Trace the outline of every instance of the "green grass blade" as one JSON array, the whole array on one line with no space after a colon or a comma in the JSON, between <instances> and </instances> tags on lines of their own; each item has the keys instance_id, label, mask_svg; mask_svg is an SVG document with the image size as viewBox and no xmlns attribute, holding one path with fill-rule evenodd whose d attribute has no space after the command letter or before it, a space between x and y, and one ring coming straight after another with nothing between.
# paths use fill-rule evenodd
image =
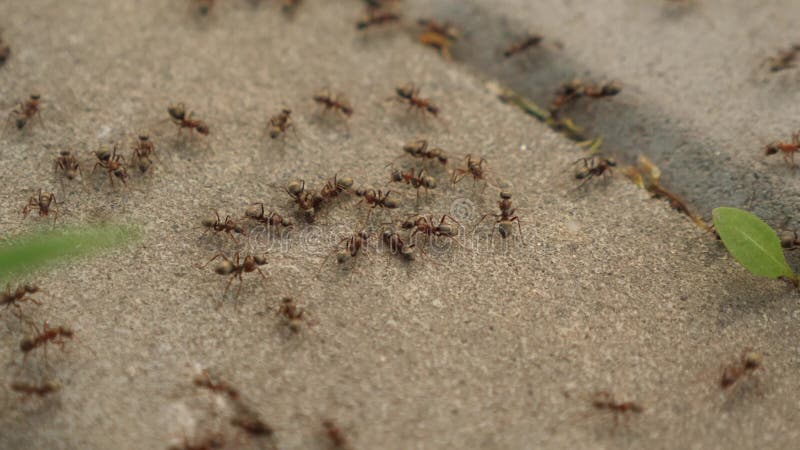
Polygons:
<instances>
[{"instance_id":1,"label":"green grass blade","mask_svg":"<svg viewBox=\"0 0 800 450\"><path fill-rule=\"evenodd\" d=\"M8 239L0 244L0 281L4 282L15 276L26 274L33 270L41 268L51 263L95 253L103 249L121 245L139 237L138 228L131 226L101 225L93 227L74 227L35 232Z\"/></svg>"},{"instance_id":2,"label":"green grass blade","mask_svg":"<svg viewBox=\"0 0 800 450\"><path fill-rule=\"evenodd\" d=\"M787 263L778 237L773 229L752 213L735 208L721 207L713 210L713 223L725 247L738 262L749 271L755 275L773 278L784 277L788 279L794 279L795 275Z\"/></svg>"}]
</instances>

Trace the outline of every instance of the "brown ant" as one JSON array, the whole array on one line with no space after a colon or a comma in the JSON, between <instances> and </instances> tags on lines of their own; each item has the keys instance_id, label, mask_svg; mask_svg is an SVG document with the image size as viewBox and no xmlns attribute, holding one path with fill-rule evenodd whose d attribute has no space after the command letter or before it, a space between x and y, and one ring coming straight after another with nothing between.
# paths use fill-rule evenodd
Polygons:
<instances>
[{"instance_id":1,"label":"brown ant","mask_svg":"<svg viewBox=\"0 0 800 450\"><path fill-rule=\"evenodd\" d=\"M765 146L764 150L766 156L772 155L782 151L784 161L792 168L796 167L794 160L794 154L800 150L800 132L793 132L791 143L788 143L780 141L771 143Z\"/></svg>"},{"instance_id":2,"label":"brown ant","mask_svg":"<svg viewBox=\"0 0 800 450\"><path fill-rule=\"evenodd\" d=\"M454 184L458 183L461 179L467 175L469 175L473 178L474 184L480 180L484 182L484 191L488 183L486 169L484 165L487 161L483 158L477 159L473 158L471 154L467 154L465 158L466 168L456 168L452 174L452 183Z\"/></svg>"},{"instance_id":3,"label":"brown ant","mask_svg":"<svg viewBox=\"0 0 800 450\"><path fill-rule=\"evenodd\" d=\"M791 231L784 231L779 234L780 239L782 248L789 250L794 250L800 247L800 236L796 230ZM719 240L719 235L715 232Z\"/></svg>"},{"instance_id":4,"label":"brown ant","mask_svg":"<svg viewBox=\"0 0 800 450\"><path fill-rule=\"evenodd\" d=\"M434 20L422 18L418 20L418 25L422 27L426 31L442 35L453 41L459 39L460 33L455 26L447 22L443 23L440 23Z\"/></svg>"},{"instance_id":5,"label":"brown ant","mask_svg":"<svg viewBox=\"0 0 800 450\"><path fill-rule=\"evenodd\" d=\"M285 189L285 191L293 200L297 204L298 208L304 217L307 223L314 223L316 216L316 208L320 205L323 200L321 196L305 189L305 184L304 180L294 180L289 183Z\"/></svg>"},{"instance_id":6,"label":"brown ant","mask_svg":"<svg viewBox=\"0 0 800 450\"><path fill-rule=\"evenodd\" d=\"M54 224L58 216L58 209L54 206L58 204L54 193L45 192L41 189L39 189L36 195L29 198L27 205L22 210L23 218L27 217L32 210L36 208L39 217L48 216L51 210L51 204L54 214Z\"/></svg>"},{"instance_id":7,"label":"brown ant","mask_svg":"<svg viewBox=\"0 0 800 450\"><path fill-rule=\"evenodd\" d=\"M325 429L325 433L333 447L338 450L342 450L349 449L349 444L347 439L342 431L333 421L329 419L324 419L322 424Z\"/></svg>"},{"instance_id":8,"label":"brown ant","mask_svg":"<svg viewBox=\"0 0 800 450\"><path fill-rule=\"evenodd\" d=\"M364 30L371 27L382 26L391 23L395 23L399 22L401 17L400 14L390 11L377 8L368 8L364 16L356 22L356 29L360 30Z\"/></svg>"},{"instance_id":9,"label":"brown ant","mask_svg":"<svg viewBox=\"0 0 800 450\"><path fill-rule=\"evenodd\" d=\"M241 403L237 403L237 412L230 421L231 424L241 429L251 436L256 437L269 437L273 435L274 431L271 427L260 419L257 413L251 410Z\"/></svg>"},{"instance_id":10,"label":"brown ant","mask_svg":"<svg viewBox=\"0 0 800 450\"><path fill-rule=\"evenodd\" d=\"M575 174L575 178L585 180L578 185L578 189L584 186L592 178L602 175L604 178L612 173L612 168L617 166L615 160L598 155L593 155L593 156L581 158L576 161L575 164L582 163L583 167L578 170Z\"/></svg>"},{"instance_id":11,"label":"brown ant","mask_svg":"<svg viewBox=\"0 0 800 450\"><path fill-rule=\"evenodd\" d=\"M47 350L47 344L51 341L62 349L66 342L64 338L72 339L74 334L71 329L61 326L53 328L49 327L45 320L41 333L34 324L30 324L35 328L37 334L35 336L26 338L20 342L20 349L24 354L23 362L27 358L28 353L39 347L43 347L44 351L44 358L46 362Z\"/></svg>"},{"instance_id":12,"label":"brown ant","mask_svg":"<svg viewBox=\"0 0 800 450\"><path fill-rule=\"evenodd\" d=\"M644 412L644 408L637 403L631 401L621 402L616 401L611 393L607 391L599 391L594 394L591 404L593 408L602 411L608 411L613 414L615 427L618 424L620 416L624 416L629 413L639 414Z\"/></svg>"},{"instance_id":13,"label":"brown ant","mask_svg":"<svg viewBox=\"0 0 800 450\"><path fill-rule=\"evenodd\" d=\"M438 117L440 109L429 100L419 97L419 93L420 89L412 84L408 84L403 86L399 86L395 88L396 96L394 99L399 102L408 104L408 109L416 108L420 111L429 113L435 117Z\"/></svg>"},{"instance_id":14,"label":"brown ant","mask_svg":"<svg viewBox=\"0 0 800 450\"><path fill-rule=\"evenodd\" d=\"M348 258L354 258L358 255L362 248L365 248L370 237L370 233L365 230L361 230L352 234L351 236L342 238L337 245L334 251L339 250L336 257L339 264L342 264L348 260ZM327 256L323 262L323 264L327 260ZM341 246L344 242L345 246ZM339 247L344 247L340 249Z\"/></svg>"},{"instance_id":15,"label":"brown ant","mask_svg":"<svg viewBox=\"0 0 800 450\"><path fill-rule=\"evenodd\" d=\"M17 107L10 112L8 118L9 122L13 121L17 129L21 130L37 116L39 119L40 123L44 124L41 118L41 96L38 94L31 94L28 100L19 103Z\"/></svg>"},{"instance_id":16,"label":"brown ant","mask_svg":"<svg viewBox=\"0 0 800 450\"><path fill-rule=\"evenodd\" d=\"M538 34L529 34L518 41L511 44L503 53L505 58L509 58L513 56L521 53L530 48L538 45L542 41L543 37Z\"/></svg>"},{"instance_id":17,"label":"brown ant","mask_svg":"<svg viewBox=\"0 0 800 450\"><path fill-rule=\"evenodd\" d=\"M22 319L21 307L20 303L29 301L37 305L42 305L39 301L31 297L30 295L41 291L37 286L28 284L20 284L13 292L9 283L4 292L0 293L0 306L4 305L7 308L13 305L17 310L17 314L20 320Z\"/></svg>"},{"instance_id":18,"label":"brown ant","mask_svg":"<svg viewBox=\"0 0 800 450\"><path fill-rule=\"evenodd\" d=\"M394 229L385 229L382 233L382 239L385 245L389 247L391 253L400 256L405 261L414 261L416 257L414 252L415 244L406 244Z\"/></svg>"},{"instance_id":19,"label":"brown ant","mask_svg":"<svg viewBox=\"0 0 800 450\"><path fill-rule=\"evenodd\" d=\"M271 117L268 122L269 134L272 139L275 139L284 134L290 129L294 130L294 124L290 117L292 112L291 109L283 108L281 112Z\"/></svg>"},{"instance_id":20,"label":"brown ant","mask_svg":"<svg viewBox=\"0 0 800 450\"><path fill-rule=\"evenodd\" d=\"M178 133L181 133L182 129L187 128L189 129L190 133L195 130L200 134L206 136L210 134L210 128L204 121L192 118L192 112L187 113L184 103L179 103L168 106L167 110L172 120L178 127Z\"/></svg>"},{"instance_id":21,"label":"brown ant","mask_svg":"<svg viewBox=\"0 0 800 450\"><path fill-rule=\"evenodd\" d=\"M58 173L69 180L73 180L79 175L83 178L78 159L68 150L61 150L58 157L54 160L54 172Z\"/></svg>"},{"instance_id":22,"label":"brown ant","mask_svg":"<svg viewBox=\"0 0 800 450\"><path fill-rule=\"evenodd\" d=\"M276 314L281 317L288 329L294 333L299 333L305 310L304 308L298 306L292 297L283 297L281 305Z\"/></svg>"},{"instance_id":23,"label":"brown ant","mask_svg":"<svg viewBox=\"0 0 800 450\"><path fill-rule=\"evenodd\" d=\"M771 72L776 72L795 67L795 63L798 53L800 53L800 44L793 44L789 49L783 50L779 50L777 56L771 57L767 60Z\"/></svg>"},{"instance_id":24,"label":"brown ant","mask_svg":"<svg viewBox=\"0 0 800 450\"><path fill-rule=\"evenodd\" d=\"M442 148L436 147L429 149L428 141L424 139L417 139L419 140L409 141L403 145L403 151L410 156L415 158L426 159L432 161L436 161L445 166L447 165L448 157Z\"/></svg>"},{"instance_id":25,"label":"brown ant","mask_svg":"<svg viewBox=\"0 0 800 450\"><path fill-rule=\"evenodd\" d=\"M415 216L411 216L403 221L400 226L404 229L412 230L410 237L413 238L418 232L429 237L446 237L457 241L458 229L460 223L450 216L444 214L437 225L434 225L435 221L432 216L426 217L421 215ZM455 226L445 222L447 221L453 222Z\"/></svg>"},{"instance_id":26,"label":"brown ant","mask_svg":"<svg viewBox=\"0 0 800 450\"><path fill-rule=\"evenodd\" d=\"M411 185L412 187L416 189L417 194L417 198L419 198L419 192L420 188L425 189L426 197L429 189L433 189L437 186L435 178L426 174L422 168L415 176L413 169L409 169L406 173L398 169L392 170L390 181L393 182L400 182Z\"/></svg>"},{"instance_id":27,"label":"brown ant","mask_svg":"<svg viewBox=\"0 0 800 450\"><path fill-rule=\"evenodd\" d=\"M373 209L379 207L385 209L394 209L398 208L400 204L399 201L393 198L389 199L389 195L394 191L388 190L384 193L380 190L360 188L354 193L358 196L363 198L357 204L366 203L370 208L367 217L368 219Z\"/></svg>"},{"instance_id":28,"label":"brown ant","mask_svg":"<svg viewBox=\"0 0 800 450\"><path fill-rule=\"evenodd\" d=\"M317 103L325 107L325 111L332 110L337 111L347 117L349 117L355 112L348 101L344 98L342 94L338 94L335 96L331 95L329 91L325 90L312 95L312 99Z\"/></svg>"},{"instance_id":29,"label":"brown ant","mask_svg":"<svg viewBox=\"0 0 800 450\"><path fill-rule=\"evenodd\" d=\"M203 370L202 373L194 377L193 384L198 387L206 389L213 392L223 394L233 401L238 401L239 397L239 391L235 388L222 381L212 379L207 370Z\"/></svg>"},{"instance_id":30,"label":"brown ant","mask_svg":"<svg viewBox=\"0 0 800 450\"><path fill-rule=\"evenodd\" d=\"M10 56L11 55L11 51L10 47L3 42L2 38L0 38L0 66L3 66L4 64Z\"/></svg>"},{"instance_id":31,"label":"brown ant","mask_svg":"<svg viewBox=\"0 0 800 450\"><path fill-rule=\"evenodd\" d=\"M132 146L131 164L136 164L141 173L146 173L152 164L151 155L157 159L158 159L155 152L155 144L150 139L148 134L139 134L137 142Z\"/></svg>"},{"instance_id":32,"label":"brown ant","mask_svg":"<svg viewBox=\"0 0 800 450\"><path fill-rule=\"evenodd\" d=\"M245 211L245 217L255 220L274 229L281 227L287 229L291 229L294 227L294 223L290 218L281 216L278 212L272 212L268 214L265 214L264 204L259 202L260 203L255 203Z\"/></svg>"},{"instance_id":33,"label":"brown ant","mask_svg":"<svg viewBox=\"0 0 800 450\"><path fill-rule=\"evenodd\" d=\"M319 196L326 200L331 200L337 197L343 192L350 192L354 182L351 177L343 177L339 178L337 173L332 179L328 179L320 190Z\"/></svg>"},{"instance_id":34,"label":"brown ant","mask_svg":"<svg viewBox=\"0 0 800 450\"><path fill-rule=\"evenodd\" d=\"M418 24L424 28L418 38L419 42L424 45L432 47L438 50L442 56L448 61L452 59L450 48L455 41L461 36L456 28L449 24L440 24L435 21L427 19L419 19Z\"/></svg>"},{"instance_id":35,"label":"brown ant","mask_svg":"<svg viewBox=\"0 0 800 450\"><path fill-rule=\"evenodd\" d=\"M514 214L516 209L512 208L511 193L507 191L501 191L498 206L500 210L500 214L485 214L476 225L476 228L486 217L494 217L500 236L504 239L512 234L513 222L516 222L518 226L521 237L522 235L521 225L519 217Z\"/></svg>"},{"instance_id":36,"label":"brown ant","mask_svg":"<svg viewBox=\"0 0 800 450\"><path fill-rule=\"evenodd\" d=\"M14 391L24 395L28 398L34 395L42 398L59 390L61 386L57 381L46 381L39 384L34 384L26 382L11 382L10 388Z\"/></svg>"},{"instance_id":37,"label":"brown ant","mask_svg":"<svg viewBox=\"0 0 800 450\"><path fill-rule=\"evenodd\" d=\"M617 95L622 89L620 84L614 81L605 83L601 86L593 85L585 85L580 79L573 79L561 85L557 90L554 98L550 106L550 112L555 118L563 108L568 104L584 96L595 99Z\"/></svg>"},{"instance_id":38,"label":"brown ant","mask_svg":"<svg viewBox=\"0 0 800 450\"><path fill-rule=\"evenodd\" d=\"M121 161L125 162L124 156L117 154L117 146L114 145L112 152L108 152L107 148L102 148L94 152L98 160L93 169L92 174L96 170L98 166L107 171L108 178L112 186L114 186L114 177L120 179L124 185L128 177L127 169Z\"/></svg>"},{"instance_id":39,"label":"brown ant","mask_svg":"<svg viewBox=\"0 0 800 450\"><path fill-rule=\"evenodd\" d=\"M208 231L212 231L216 233L222 232L226 233L235 243L237 241L233 233L241 234L246 236L245 230L233 220L230 216L226 216L224 223L220 218L219 213L215 211L215 218L210 217L202 220L201 225L206 229L201 237L205 235Z\"/></svg>"},{"instance_id":40,"label":"brown ant","mask_svg":"<svg viewBox=\"0 0 800 450\"><path fill-rule=\"evenodd\" d=\"M719 385L721 389L726 389L730 388L738 383L746 377L751 375L757 370L763 367L763 355L748 348L743 351L738 361L724 368L721 376L719 380Z\"/></svg>"},{"instance_id":41,"label":"brown ant","mask_svg":"<svg viewBox=\"0 0 800 450\"><path fill-rule=\"evenodd\" d=\"M240 283L236 293L237 298L243 285L242 274L257 271L267 283L267 277L259 267L267 264L267 260L265 256L251 255L247 255L240 263L240 255L237 251L232 259L229 259L225 254L219 253L214 256L202 267L206 266L217 258L221 257L222 261L215 267L214 271L220 275L230 275L230 278L224 290L223 297L227 294L228 289L235 278L238 278Z\"/></svg>"}]
</instances>

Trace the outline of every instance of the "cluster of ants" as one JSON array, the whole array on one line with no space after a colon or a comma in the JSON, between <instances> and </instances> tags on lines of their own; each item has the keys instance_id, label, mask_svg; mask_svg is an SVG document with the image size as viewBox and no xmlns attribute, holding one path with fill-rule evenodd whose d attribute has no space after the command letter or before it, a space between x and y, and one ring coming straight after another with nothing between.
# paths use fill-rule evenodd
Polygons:
<instances>
[{"instance_id":1,"label":"cluster of ants","mask_svg":"<svg viewBox=\"0 0 800 450\"><path fill-rule=\"evenodd\" d=\"M0 305L6 310L12 306L20 324L24 321L34 333L24 338L19 342L19 349L23 355L22 363L24 367L30 353L40 348L46 365L47 363L47 348L49 344L55 345L63 350L65 343L74 338L74 330L64 326L51 327L46 320L40 329L33 320L23 314L22 308L23 304L30 303L41 306L41 302L32 296L42 291L35 285L26 283L18 285L16 289L12 289L11 284L7 285L4 291L0 292ZM55 380L44 378L37 382L33 382L17 380L10 383L11 390L24 395L26 399L35 396L43 398L58 391L61 387L60 383Z\"/></svg>"}]
</instances>

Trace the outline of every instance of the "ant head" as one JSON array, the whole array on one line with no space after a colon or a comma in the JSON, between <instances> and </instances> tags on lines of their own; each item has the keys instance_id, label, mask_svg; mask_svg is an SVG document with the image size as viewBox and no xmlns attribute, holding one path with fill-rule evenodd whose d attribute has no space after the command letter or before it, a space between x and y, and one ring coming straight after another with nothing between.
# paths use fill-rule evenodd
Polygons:
<instances>
[{"instance_id":1,"label":"ant head","mask_svg":"<svg viewBox=\"0 0 800 450\"><path fill-rule=\"evenodd\" d=\"M41 290L37 286L29 284L25 284L23 287L26 292L29 293L35 293L40 291Z\"/></svg>"},{"instance_id":2,"label":"ant head","mask_svg":"<svg viewBox=\"0 0 800 450\"><path fill-rule=\"evenodd\" d=\"M140 141L148 141L149 139L149 135L145 134L140 134L138 137Z\"/></svg>"},{"instance_id":3,"label":"ant head","mask_svg":"<svg viewBox=\"0 0 800 450\"><path fill-rule=\"evenodd\" d=\"M211 227L218 223L216 218L209 217L202 220L201 223L204 227Z\"/></svg>"},{"instance_id":4,"label":"ant head","mask_svg":"<svg viewBox=\"0 0 800 450\"><path fill-rule=\"evenodd\" d=\"M610 158L608 159L606 159L606 165L610 166L611 167L616 167L617 165L616 161L614 159Z\"/></svg>"},{"instance_id":5,"label":"ant head","mask_svg":"<svg viewBox=\"0 0 800 450\"><path fill-rule=\"evenodd\" d=\"M611 81L613 82L609 82L602 86L602 94L605 96L613 96L618 94L622 89L621 84L615 81Z\"/></svg>"},{"instance_id":6,"label":"ant head","mask_svg":"<svg viewBox=\"0 0 800 450\"><path fill-rule=\"evenodd\" d=\"M206 124L202 122L201 122L197 124L196 128L197 132L203 135L209 135L210 133L210 127Z\"/></svg>"},{"instance_id":7,"label":"ant head","mask_svg":"<svg viewBox=\"0 0 800 450\"><path fill-rule=\"evenodd\" d=\"M62 150L59 152L60 156L68 156L72 153L68 150Z\"/></svg>"},{"instance_id":8,"label":"ant head","mask_svg":"<svg viewBox=\"0 0 800 450\"><path fill-rule=\"evenodd\" d=\"M501 191L500 194L500 198L504 200L506 200L511 199L512 195L512 193L508 191Z\"/></svg>"},{"instance_id":9,"label":"ant head","mask_svg":"<svg viewBox=\"0 0 800 450\"><path fill-rule=\"evenodd\" d=\"M391 240L395 234L394 230L390 229L385 229L382 233L382 239L387 242Z\"/></svg>"},{"instance_id":10,"label":"ant head","mask_svg":"<svg viewBox=\"0 0 800 450\"><path fill-rule=\"evenodd\" d=\"M342 113L344 113L347 117L351 116L354 112L353 108L349 105L347 104L343 104L341 108Z\"/></svg>"},{"instance_id":11,"label":"ant head","mask_svg":"<svg viewBox=\"0 0 800 450\"><path fill-rule=\"evenodd\" d=\"M394 169L391 174L391 181L398 182L402 181L403 179L403 174L401 170L399 169Z\"/></svg>"},{"instance_id":12,"label":"ant head","mask_svg":"<svg viewBox=\"0 0 800 450\"><path fill-rule=\"evenodd\" d=\"M408 85L400 86L396 87L395 90L397 95L403 98L409 98L412 96L414 88L412 84L406 84Z\"/></svg>"},{"instance_id":13,"label":"ant head","mask_svg":"<svg viewBox=\"0 0 800 450\"><path fill-rule=\"evenodd\" d=\"M292 110L287 108L283 108L285 109L282 109L282 114L289 116L292 112Z\"/></svg>"},{"instance_id":14,"label":"ant head","mask_svg":"<svg viewBox=\"0 0 800 450\"><path fill-rule=\"evenodd\" d=\"M182 120L186 117L186 112L185 107L183 103L173 104L168 107L167 110L169 114L173 119L178 120Z\"/></svg>"},{"instance_id":15,"label":"ant head","mask_svg":"<svg viewBox=\"0 0 800 450\"><path fill-rule=\"evenodd\" d=\"M263 212L261 207L256 205L253 205L248 208L247 208L245 212L245 216L249 218L259 218L262 216Z\"/></svg>"},{"instance_id":16,"label":"ant head","mask_svg":"<svg viewBox=\"0 0 800 450\"><path fill-rule=\"evenodd\" d=\"M778 153L779 150L776 144L770 144L765 147L765 155L772 155Z\"/></svg>"},{"instance_id":17,"label":"ant head","mask_svg":"<svg viewBox=\"0 0 800 450\"><path fill-rule=\"evenodd\" d=\"M35 348L35 343L33 339L25 338L27 339L23 339L20 343L20 349L23 353L27 353Z\"/></svg>"},{"instance_id":18,"label":"ant head","mask_svg":"<svg viewBox=\"0 0 800 450\"><path fill-rule=\"evenodd\" d=\"M107 161L111 158L111 154L107 147L103 147L95 151L95 154L98 159L102 161Z\"/></svg>"},{"instance_id":19,"label":"ant head","mask_svg":"<svg viewBox=\"0 0 800 450\"><path fill-rule=\"evenodd\" d=\"M283 297L282 300L283 303L286 304L290 304L294 302L293 298L289 297Z\"/></svg>"},{"instance_id":20,"label":"ant head","mask_svg":"<svg viewBox=\"0 0 800 450\"><path fill-rule=\"evenodd\" d=\"M36 93L37 94L32 94L30 95L30 99L36 101L40 100L41 96L40 94Z\"/></svg>"},{"instance_id":21,"label":"ant head","mask_svg":"<svg viewBox=\"0 0 800 450\"><path fill-rule=\"evenodd\" d=\"M368 190L364 188L360 188L355 191L355 195L361 197L367 196L366 195Z\"/></svg>"},{"instance_id":22,"label":"ant head","mask_svg":"<svg viewBox=\"0 0 800 450\"><path fill-rule=\"evenodd\" d=\"M439 108L436 106L432 105L428 105L426 108L426 110L435 116L438 115L439 111Z\"/></svg>"},{"instance_id":23,"label":"ant head","mask_svg":"<svg viewBox=\"0 0 800 450\"><path fill-rule=\"evenodd\" d=\"M401 228L405 229L409 229L414 228L417 222L418 218L416 217L409 217L405 219L404 219L402 223L401 224Z\"/></svg>"}]
</instances>

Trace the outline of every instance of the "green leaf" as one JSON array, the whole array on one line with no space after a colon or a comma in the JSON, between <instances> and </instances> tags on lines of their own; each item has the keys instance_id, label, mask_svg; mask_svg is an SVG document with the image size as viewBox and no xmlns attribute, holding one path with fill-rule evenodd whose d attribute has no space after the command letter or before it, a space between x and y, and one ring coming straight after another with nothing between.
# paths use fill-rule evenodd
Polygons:
<instances>
[{"instance_id":1,"label":"green leaf","mask_svg":"<svg viewBox=\"0 0 800 450\"><path fill-rule=\"evenodd\" d=\"M774 230L755 215L746 211L735 208L721 207L713 210L713 221L715 228L728 251L742 266L755 275L762 276L774 279L781 277L793 280L796 276L787 264L780 241Z\"/></svg>"},{"instance_id":2,"label":"green leaf","mask_svg":"<svg viewBox=\"0 0 800 450\"><path fill-rule=\"evenodd\" d=\"M0 282L5 282L10 278L17 275L25 275L31 271L65 258L73 258L94 253L102 249L122 245L138 237L139 232L137 228L130 226L101 225L93 227L74 227L36 232L30 233L5 240L0 242Z\"/></svg>"}]
</instances>

